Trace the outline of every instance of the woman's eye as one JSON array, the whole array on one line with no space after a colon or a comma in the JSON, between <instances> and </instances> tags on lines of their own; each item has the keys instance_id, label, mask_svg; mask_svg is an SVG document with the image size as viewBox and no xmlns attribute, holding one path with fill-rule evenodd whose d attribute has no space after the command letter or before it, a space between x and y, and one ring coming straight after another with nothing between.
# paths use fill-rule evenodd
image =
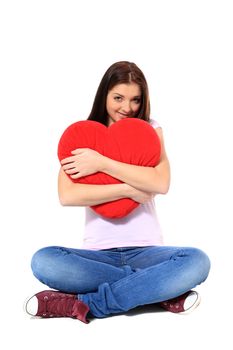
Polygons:
<instances>
[{"instance_id":1,"label":"woman's eye","mask_svg":"<svg viewBox=\"0 0 233 350\"><path fill-rule=\"evenodd\" d=\"M138 104L141 102L139 98L135 98L134 101Z\"/></svg>"},{"instance_id":2,"label":"woman's eye","mask_svg":"<svg viewBox=\"0 0 233 350\"><path fill-rule=\"evenodd\" d=\"M123 100L122 99L120 96L116 96L115 95L114 100L119 101Z\"/></svg>"}]
</instances>

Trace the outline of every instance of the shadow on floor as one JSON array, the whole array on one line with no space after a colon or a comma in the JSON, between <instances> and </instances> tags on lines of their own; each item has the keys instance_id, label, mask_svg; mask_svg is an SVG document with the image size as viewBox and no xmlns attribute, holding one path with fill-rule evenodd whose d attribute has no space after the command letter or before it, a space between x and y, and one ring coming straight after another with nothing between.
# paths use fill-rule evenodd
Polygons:
<instances>
[{"instance_id":1,"label":"shadow on floor","mask_svg":"<svg viewBox=\"0 0 233 350\"><path fill-rule=\"evenodd\" d=\"M125 316L134 316L139 314L154 313L162 313L167 311L163 309L162 308L155 304L149 304L147 305L139 306L135 308L128 311L129 312L124 313Z\"/></svg>"},{"instance_id":2,"label":"shadow on floor","mask_svg":"<svg viewBox=\"0 0 233 350\"><path fill-rule=\"evenodd\" d=\"M130 317L143 314L154 313L160 313L167 312L167 311L163 309L156 304L149 304L147 305L139 306L126 312L110 315L107 318L115 317L124 315ZM91 321L99 320L91 315L89 316L88 314L88 319Z\"/></svg>"}]
</instances>

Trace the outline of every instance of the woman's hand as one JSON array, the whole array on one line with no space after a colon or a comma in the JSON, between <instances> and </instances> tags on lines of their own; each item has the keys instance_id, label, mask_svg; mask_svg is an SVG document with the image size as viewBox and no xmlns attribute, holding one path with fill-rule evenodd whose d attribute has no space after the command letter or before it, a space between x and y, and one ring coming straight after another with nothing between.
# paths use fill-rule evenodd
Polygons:
<instances>
[{"instance_id":1,"label":"woman's hand","mask_svg":"<svg viewBox=\"0 0 233 350\"><path fill-rule=\"evenodd\" d=\"M150 201L155 197L156 193L151 193L139 190L129 185L125 184L127 187L126 189L128 193L128 198L130 198L135 201L141 204L145 204L146 202Z\"/></svg>"},{"instance_id":2,"label":"woman's hand","mask_svg":"<svg viewBox=\"0 0 233 350\"><path fill-rule=\"evenodd\" d=\"M75 150L71 152L73 155L67 158L66 158L61 161L62 168L65 172L67 174L73 179L77 179L82 177L85 176L93 174L99 171L101 171L103 162L105 157L96 151L88 148L81 148Z\"/></svg>"}]
</instances>

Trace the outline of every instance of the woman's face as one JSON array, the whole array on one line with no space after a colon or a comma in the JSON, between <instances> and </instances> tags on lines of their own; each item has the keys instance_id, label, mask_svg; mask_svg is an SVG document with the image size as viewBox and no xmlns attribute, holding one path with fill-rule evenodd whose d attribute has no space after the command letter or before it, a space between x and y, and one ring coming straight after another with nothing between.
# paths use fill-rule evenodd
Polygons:
<instances>
[{"instance_id":1,"label":"woman's face","mask_svg":"<svg viewBox=\"0 0 233 350\"><path fill-rule=\"evenodd\" d=\"M106 107L108 115L108 126L122 119L129 117L135 117L140 107L141 103L141 91L139 85L135 83L130 83L128 84L121 84L115 85L112 89L108 91L106 102Z\"/></svg>"}]
</instances>

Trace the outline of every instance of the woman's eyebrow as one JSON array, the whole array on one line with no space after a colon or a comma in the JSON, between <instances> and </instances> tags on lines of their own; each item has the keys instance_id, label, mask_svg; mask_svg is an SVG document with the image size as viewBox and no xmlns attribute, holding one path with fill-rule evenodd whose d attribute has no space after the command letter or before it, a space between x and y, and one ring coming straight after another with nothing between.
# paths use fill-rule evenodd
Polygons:
<instances>
[{"instance_id":1,"label":"woman's eyebrow","mask_svg":"<svg viewBox=\"0 0 233 350\"><path fill-rule=\"evenodd\" d=\"M122 95L119 93L115 92L114 94L116 94L122 97L124 97L124 95Z\"/></svg>"},{"instance_id":2,"label":"woman's eyebrow","mask_svg":"<svg viewBox=\"0 0 233 350\"><path fill-rule=\"evenodd\" d=\"M119 93L115 92L114 94L118 95L122 97L124 97L124 95L122 95ZM132 98L141 98L141 95L137 95Z\"/></svg>"}]
</instances>

